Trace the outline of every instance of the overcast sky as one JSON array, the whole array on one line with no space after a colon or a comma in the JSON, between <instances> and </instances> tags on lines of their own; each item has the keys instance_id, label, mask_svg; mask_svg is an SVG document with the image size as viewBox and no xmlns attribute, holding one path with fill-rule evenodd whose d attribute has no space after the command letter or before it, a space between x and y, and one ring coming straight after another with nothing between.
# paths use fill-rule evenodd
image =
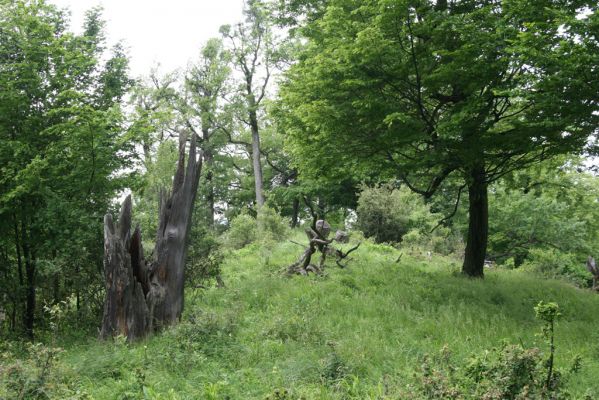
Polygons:
<instances>
[{"instance_id":1,"label":"overcast sky","mask_svg":"<svg viewBox=\"0 0 599 400\"><path fill-rule=\"evenodd\" d=\"M104 17L107 21L108 40L111 44L122 39L128 47L131 60L131 71L134 76L147 75L154 64L159 63L163 72L186 66L188 61L196 57L202 44L211 37L219 36L219 27L224 24L232 24L240 21L243 0L48 0L58 6L68 8L72 11L71 27L79 33L85 11L96 5L102 5L104 9Z\"/></svg>"}]
</instances>

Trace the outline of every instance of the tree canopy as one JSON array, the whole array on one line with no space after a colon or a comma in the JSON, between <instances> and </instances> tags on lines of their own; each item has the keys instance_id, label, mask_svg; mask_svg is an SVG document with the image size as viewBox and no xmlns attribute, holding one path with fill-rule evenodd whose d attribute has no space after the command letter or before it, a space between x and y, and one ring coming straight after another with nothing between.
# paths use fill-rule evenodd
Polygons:
<instances>
[{"instance_id":1,"label":"tree canopy","mask_svg":"<svg viewBox=\"0 0 599 400\"><path fill-rule=\"evenodd\" d=\"M351 173L399 179L417 193L430 198L448 178L460 180L459 190L468 189L470 223L463 271L470 276L482 276L488 233L487 185L511 172L557 154L583 151L596 129L598 116L599 17L596 3L588 1L442 1L332 0L322 7L320 18L308 19L301 31L308 41L296 64L290 68L280 94L289 146L301 173L311 175L326 175L332 181Z\"/></svg>"},{"instance_id":2,"label":"tree canopy","mask_svg":"<svg viewBox=\"0 0 599 400\"><path fill-rule=\"evenodd\" d=\"M67 31L68 20L64 12L44 2L12 1L0 7L0 215L5 231L0 239L11 251L11 259L16 261L17 269L8 274L6 281L15 305L24 305L23 324L28 334L32 336L36 305L36 288L42 284L53 288L55 299L60 298L61 287L67 286L79 295L86 283L88 274L81 271L80 260L102 251L101 229L90 229L108 208L116 190L125 186L122 171L129 163L131 144L121 139L124 128L120 104L131 82L127 75L127 59L121 47L117 46L108 55L104 46L104 27L99 8L87 12L82 35L75 35ZM86 267L92 270L100 267L97 262Z\"/></svg>"}]
</instances>

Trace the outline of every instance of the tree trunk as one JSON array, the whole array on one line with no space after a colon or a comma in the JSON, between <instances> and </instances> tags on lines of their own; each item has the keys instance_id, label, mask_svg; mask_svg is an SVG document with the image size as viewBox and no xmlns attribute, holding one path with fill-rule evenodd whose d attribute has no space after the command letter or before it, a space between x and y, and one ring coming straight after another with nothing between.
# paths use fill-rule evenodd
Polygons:
<instances>
[{"instance_id":1,"label":"tree trunk","mask_svg":"<svg viewBox=\"0 0 599 400\"><path fill-rule=\"evenodd\" d=\"M15 247L17 259L17 266L18 280L19 284L15 291L14 298L15 296L15 307L13 311L13 332L16 328L16 320L15 322L17 304L19 304L19 308L21 308L23 303L23 298L24 278L22 261L21 250L20 233L18 228L18 224L16 215L13 215L14 225L14 231ZM23 315L23 321L25 320L24 313Z\"/></svg>"},{"instance_id":2,"label":"tree trunk","mask_svg":"<svg viewBox=\"0 0 599 400\"><path fill-rule=\"evenodd\" d=\"M488 237L488 192L484 167L477 167L472 169L468 185L469 193L469 224L466 249L462 272L469 277L484 277L484 264L486 253Z\"/></svg>"},{"instance_id":3,"label":"tree trunk","mask_svg":"<svg viewBox=\"0 0 599 400\"><path fill-rule=\"evenodd\" d=\"M325 199L321 196L318 197L317 206L317 218L320 220L325 220L326 218L326 203Z\"/></svg>"},{"instance_id":4,"label":"tree trunk","mask_svg":"<svg viewBox=\"0 0 599 400\"><path fill-rule=\"evenodd\" d=\"M36 301L36 284L35 279L36 275L35 266L35 258L32 253L29 243L29 238L27 234L27 228L25 224L25 215L23 215L23 219L21 222L21 244L24 261L25 271L25 282L26 290L25 297L26 301L24 317L23 319L26 335L30 340L34 340L34 321Z\"/></svg>"},{"instance_id":5,"label":"tree trunk","mask_svg":"<svg viewBox=\"0 0 599 400\"><path fill-rule=\"evenodd\" d=\"M250 101L250 110L249 112L250 124L252 135L252 158L255 186L257 209L261 208L265 202L263 191L263 178L261 161L260 140L257 116L255 109L254 101Z\"/></svg>"},{"instance_id":6,"label":"tree trunk","mask_svg":"<svg viewBox=\"0 0 599 400\"><path fill-rule=\"evenodd\" d=\"M298 226L299 220L299 204L300 206L299 198L295 198L293 201L293 210L291 222L291 228L295 228Z\"/></svg>"},{"instance_id":7,"label":"tree trunk","mask_svg":"<svg viewBox=\"0 0 599 400\"><path fill-rule=\"evenodd\" d=\"M26 306L24 322L25 322L25 329L27 337L32 340L34 339L34 321L36 302L36 288L35 277L36 273L35 268L35 259L27 254L25 263L26 271L27 287L26 296Z\"/></svg>"},{"instance_id":8,"label":"tree trunk","mask_svg":"<svg viewBox=\"0 0 599 400\"><path fill-rule=\"evenodd\" d=\"M104 225L105 237L104 263L106 286L106 295L101 335L104 338L119 334L125 335L130 340L134 340L162 327L179 321L183 309L184 297L183 289L184 281L184 267L192 212L195 201L201 166L202 155L196 161L196 149L197 135L192 135L187 168L185 164L185 139L180 140L179 161L173 184L172 194L168 196L166 192L161 192L159 222L153 260L147 261L144 257L139 226L131 233L132 208L130 196L124 201L118 223L114 224L111 215L106 215Z\"/></svg>"},{"instance_id":9,"label":"tree trunk","mask_svg":"<svg viewBox=\"0 0 599 400\"><path fill-rule=\"evenodd\" d=\"M206 190L206 196L208 215L208 222L210 227L214 227L215 217L215 194L213 178L213 158L212 149L206 148L203 153L203 157L206 170L205 180Z\"/></svg>"}]
</instances>

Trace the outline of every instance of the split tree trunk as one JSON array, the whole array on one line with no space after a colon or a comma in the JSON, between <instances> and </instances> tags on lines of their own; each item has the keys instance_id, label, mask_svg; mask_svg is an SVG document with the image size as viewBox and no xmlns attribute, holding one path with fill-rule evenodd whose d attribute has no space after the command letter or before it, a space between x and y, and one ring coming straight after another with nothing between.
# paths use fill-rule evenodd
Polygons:
<instances>
[{"instance_id":1,"label":"split tree trunk","mask_svg":"<svg viewBox=\"0 0 599 400\"><path fill-rule=\"evenodd\" d=\"M484 277L484 263L486 254L488 238L488 190L484 168L478 167L472 169L468 188L469 190L469 224L466 248L462 272L469 277Z\"/></svg>"},{"instance_id":2,"label":"split tree trunk","mask_svg":"<svg viewBox=\"0 0 599 400\"><path fill-rule=\"evenodd\" d=\"M104 264L106 287L106 295L102 325L101 336L105 338L116 335L123 335L132 340L146 336L148 333L179 321L183 309L184 299L184 267L192 212L195 201L201 166L201 157L196 160L196 149L197 135L192 135L188 161L185 167L185 148L186 140L182 138L180 142L178 167L175 175L171 195L161 192L159 222L156 241L152 260L145 260L139 226L131 233L132 207L130 195L123 204L118 222L114 225L111 214L106 215L104 223Z\"/></svg>"}]
</instances>

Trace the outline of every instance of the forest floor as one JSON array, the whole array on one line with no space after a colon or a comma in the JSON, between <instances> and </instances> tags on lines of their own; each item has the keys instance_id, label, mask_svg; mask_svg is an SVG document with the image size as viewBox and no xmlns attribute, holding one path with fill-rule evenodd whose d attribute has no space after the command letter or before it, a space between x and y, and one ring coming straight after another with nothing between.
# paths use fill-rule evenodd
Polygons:
<instances>
[{"instance_id":1,"label":"forest floor","mask_svg":"<svg viewBox=\"0 0 599 400\"><path fill-rule=\"evenodd\" d=\"M437 354L446 346L460 365L470 356L498 346L505 342L547 350L540 335L541 323L535 318L534 307L540 300L557 302L563 314L556 326L557 366L567 368L576 355L582 355L582 370L568 382L568 387L576 396L599 395L599 295L558 281L542 280L518 271L487 269L485 280L470 280L459 275L459 260L433 255L431 259L404 251L400 263L396 262L400 251L389 246L373 244L367 241L352 255L353 259L347 269L340 269L331 261L324 276L284 276L284 269L303 251L296 244L285 242L265 247L255 244L229 254L223 267L226 288L186 290L186 313L180 326L136 344L128 344L123 340L101 342L91 338L87 342L67 345L53 368L57 370L56 386L68 382L73 398L123 399L392 399L409 390L426 354Z\"/></svg>"}]
</instances>

